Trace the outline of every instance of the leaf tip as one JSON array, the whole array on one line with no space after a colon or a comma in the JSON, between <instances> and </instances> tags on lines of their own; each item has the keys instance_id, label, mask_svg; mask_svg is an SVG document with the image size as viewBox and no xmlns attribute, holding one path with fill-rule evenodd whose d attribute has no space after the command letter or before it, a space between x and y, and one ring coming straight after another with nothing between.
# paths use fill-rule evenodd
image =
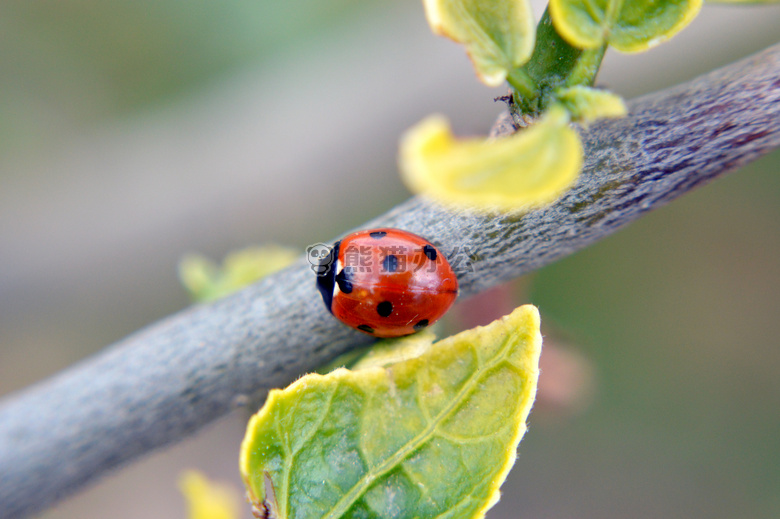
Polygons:
<instances>
[{"instance_id":1,"label":"leaf tip","mask_svg":"<svg viewBox=\"0 0 780 519\"><path fill-rule=\"evenodd\" d=\"M187 502L189 519L234 519L238 517L238 503L239 499L236 491L227 485L219 484L210 481L200 472L193 470L189 470L182 473L179 478L179 487Z\"/></svg>"}]
</instances>

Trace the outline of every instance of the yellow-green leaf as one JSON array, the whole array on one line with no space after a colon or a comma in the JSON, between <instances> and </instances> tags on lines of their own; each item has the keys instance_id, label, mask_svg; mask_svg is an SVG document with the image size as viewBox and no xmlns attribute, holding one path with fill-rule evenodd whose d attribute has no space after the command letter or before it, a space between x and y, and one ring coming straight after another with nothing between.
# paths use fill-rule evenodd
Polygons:
<instances>
[{"instance_id":1,"label":"yellow-green leaf","mask_svg":"<svg viewBox=\"0 0 780 519\"><path fill-rule=\"evenodd\" d=\"M587 123L600 118L616 118L625 116L627 112L626 105L621 97L608 91L591 87L578 85L559 89L555 92L556 99L566 108L573 120Z\"/></svg>"},{"instance_id":2,"label":"yellow-green leaf","mask_svg":"<svg viewBox=\"0 0 780 519\"><path fill-rule=\"evenodd\" d=\"M239 496L235 489L229 486L211 482L202 473L195 471L187 471L180 476L179 487L187 502L188 514L189 519L239 519Z\"/></svg>"},{"instance_id":3,"label":"yellow-green leaf","mask_svg":"<svg viewBox=\"0 0 780 519\"><path fill-rule=\"evenodd\" d=\"M509 136L496 139L455 139L446 120L440 116L429 117L407 132L401 142L399 163L403 178L412 191L429 196L442 202L486 210L514 211L525 210L552 202L574 182L582 166L583 150L578 134L570 127L568 114L560 106L554 106L536 123Z\"/></svg>"},{"instance_id":4,"label":"yellow-green leaf","mask_svg":"<svg viewBox=\"0 0 780 519\"><path fill-rule=\"evenodd\" d=\"M341 355L329 363L316 370L317 373L326 374L340 367L344 367L354 370L377 366L383 366L418 356L434 342L436 335L428 328L411 335L395 338L382 339L367 347L355 349Z\"/></svg>"},{"instance_id":5,"label":"yellow-green leaf","mask_svg":"<svg viewBox=\"0 0 780 519\"><path fill-rule=\"evenodd\" d=\"M525 305L502 319L431 344L429 340L399 342L406 349L400 362L392 362L385 352L356 371L340 369L326 375L306 375L284 390L272 390L264 407L250 421L241 451L240 468L252 501L258 505L271 504L282 519L385 517L421 517L480 518L499 498L499 488L515 460L517 445L525 431L525 422L535 395L541 342L538 310Z\"/></svg>"},{"instance_id":6,"label":"yellow-green leaf","mask_svg":"<svg viewBox=\"0 0 780 519\"><path fill-rule=\"evenodd\" d=\"M498 86L503 82L511 70L527 62L533 50L535 37L535 23L529 0L424 0L426 16L434 33L448 37L464 45L474 65L479 78L487 85Z\"/></svg>"},{"instance_id":7,"label":"yellow-green leaf","mask_svg":"<svg viewBox=\"0 0 780 519\"><path fill-rule=\"evenodd\" d=\"M571 45L584 49L593 49L608 44L620 51L629 53L644 51L670 38L693 20L701 8L703 0L550 0L549 10L556 29Z\"/></svg>"},{"instance_id":8,"label":"yellow-green leaf","mask_svg":"<svg viewBox=\"0 0 780 519\"><path fill-rule=\"evenodd\" d=\"M193 254L184 257L179 263L179 276L182 283L189 292L194 301L202 302L216 300L247 286L291 264L299 253L293 249L272 245L260 247L253 247L232 252L225 259L221 267L205 257Z\"/></svg>"},{"instance_id":9,"label":"yellow-green leaf","mask_svg":"<svg viewBox=\"0 0 780 519\"><path fill-rule=\"evenodd\" d=\"M365 369L373 367L386 367L392 364L418 357L428 351L436 338L435 334L428 328L414 334L398 338L380 340L376 343L353 365L352 370L356 370Z\"/></svg>"}]
</instances>

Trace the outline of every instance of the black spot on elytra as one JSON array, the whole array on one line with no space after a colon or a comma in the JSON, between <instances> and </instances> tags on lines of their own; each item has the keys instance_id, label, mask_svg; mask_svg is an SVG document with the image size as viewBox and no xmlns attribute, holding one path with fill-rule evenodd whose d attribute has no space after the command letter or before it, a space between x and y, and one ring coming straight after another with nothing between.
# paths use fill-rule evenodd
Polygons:
<instances>
[{"instance_id":1,"label":"black spot on elytra","mask_svg":"<svg viewBox=\"0 0 780 519\"><path fill-rule=\"evenodd\" d=\"M377 313L382 317L387 317L391 315L393 310L393 306L391 302L387 301L383 301L377 305Z\"/></svg>"},{"instance_id":2,"label":"black spot on elytra","mask_svg":"<svg viewBox=\"0 0 780 519\"><path fill-rule=\"evenodd\" d=\"M353 288L354 273L352 267L349 266L342 269L336 276L336 281L342 293L348 294L352 292Z\"/></svg>"},{"instance_id":3,"label":"black spot on elytra","mask_svg":"<svg viewBox=\"0 0 780 519\"><path fill-rule=\"evenodd\" d=\"M392 254L388 254L384 259L382 265L385 272L391 272L389 273L396 272L398 266L398 257Z\"/></svg>"},{"instance_id":4,"label":"black spot on elytra","mask_svg":"<svg viewBox=\"0 0 780 519\"><path fill-rule=\"evenodd\" d=\"M357 326L357 329L361 330L368 333L374 333L374 329L368 325L364 324L360 324L362 325Z\"/></svg>"},{"instance_id":5,"label":"black spot on elytra","mask_svg":"<svg viewBox=\"0 0 780 519\"><path fill-rule=\"evenodd\" d=\"M384 231L372 231L374 232L370 232L370 237L378 240L386 236L388 232Z\"/></svg>"},{"instance_id":6,"label":"black spot on elytra","mask_svg":"<svg viewBox=\"0 0 780 519\"><path fill-rule=\"evenodd\" d=\"M428 259L432 261L436 261L437 257L437 252L435 248L433 246L429 245L424 245L423 250L424 254L428 257Z\"/></svg>"},{"instance_id":7,"label":"black spot on elytra","mask_svg":"<svg viewBox=\"0 0 780 519\"><path fill-rule=\"evenodd\" d=\"M413 327L415 330L419 330L425 328L429 325L429 320L427 319L423 319L415 324Z\"/></svg>"},{"instance_id":8,"label":"black spot on elytra","mask_svg":"<svg viewBox=\"0 0 780 519\"><path fill-rule=\"evenodd\" d=\"M321 294L324 303L328 310L332 312L332 303L335 281L335 263L338 256L340 241L337 241L332 248L327 256L320 261L321 268L320 272L325 272L317 275L317 287Z\"/></svg>"}]
</instances>

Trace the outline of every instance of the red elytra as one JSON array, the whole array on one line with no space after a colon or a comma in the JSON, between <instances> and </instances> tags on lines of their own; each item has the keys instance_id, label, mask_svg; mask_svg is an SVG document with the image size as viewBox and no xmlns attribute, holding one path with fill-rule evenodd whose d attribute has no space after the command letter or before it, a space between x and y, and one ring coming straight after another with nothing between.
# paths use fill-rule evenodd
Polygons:
<instances>
[{"instance_id":1,"label":"red elytra","mask_svg":"<svg viewBox=\"0 0 780 519\"><path fill-rule=\"evenodd\" d=\"M377 337L397 337L411 334L433 324L448 310L457 297L458 289L457 279L445 257L430 242L419 236L399 229L382 228L356 232L335 243L329 255L321 261L317 283L326 306L334 316L349 326Z\"/></svg>"}]
</instances>

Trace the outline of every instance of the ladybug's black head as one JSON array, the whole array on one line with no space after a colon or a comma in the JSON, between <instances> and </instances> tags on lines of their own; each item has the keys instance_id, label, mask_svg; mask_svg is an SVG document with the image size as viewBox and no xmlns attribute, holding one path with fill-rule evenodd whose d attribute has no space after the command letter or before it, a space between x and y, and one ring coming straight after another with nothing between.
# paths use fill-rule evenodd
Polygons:
<instances>
[{"instance_id":1,"label":"ladybug's black head","mask_svg":"<svg viewBox=\"0 0 780 519\"><path fill-rule=\"evenodd\" d=\"M336 263L339 252L340 241L338 241L330 249L329 253L325 256L321 258L316 271L317 275L317 286L321 294L326 307L332 314L332 301L335 287Z\"/></svg>"}]
</instances>

